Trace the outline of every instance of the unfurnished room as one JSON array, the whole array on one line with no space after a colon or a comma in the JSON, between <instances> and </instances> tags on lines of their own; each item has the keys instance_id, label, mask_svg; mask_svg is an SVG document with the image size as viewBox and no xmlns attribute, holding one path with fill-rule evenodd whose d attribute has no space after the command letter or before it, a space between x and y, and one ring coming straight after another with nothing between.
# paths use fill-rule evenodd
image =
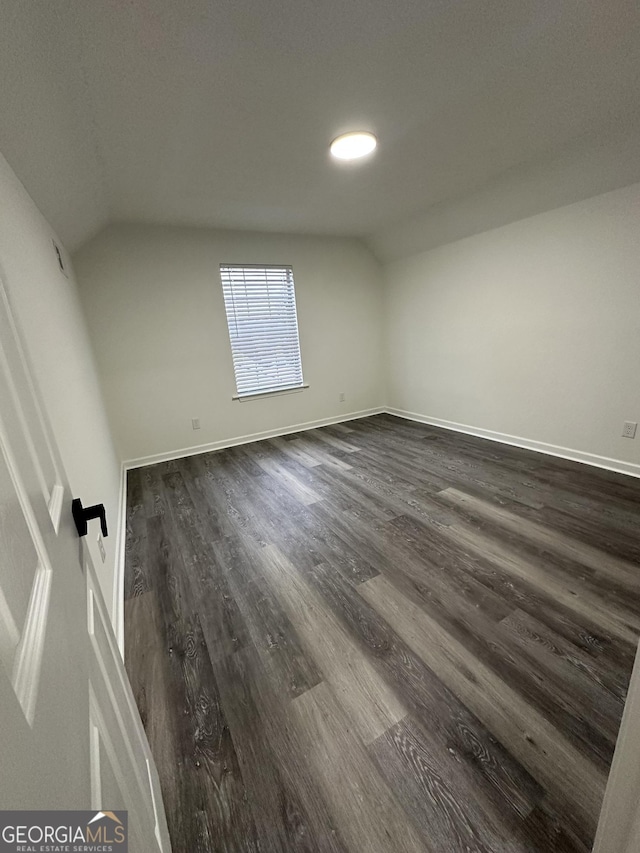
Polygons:
<instances>
[{"instance_id":1,"label":"unfurnished room","mask_svg":"<svg viewBox=\"0 0 640 853\"><path fill-rule=\"evenodd\" d=\"M181 0L0 0L0 851L77 853L640 853L640 330L640 5L629 0Z\"/></svg>"}]
</instances>

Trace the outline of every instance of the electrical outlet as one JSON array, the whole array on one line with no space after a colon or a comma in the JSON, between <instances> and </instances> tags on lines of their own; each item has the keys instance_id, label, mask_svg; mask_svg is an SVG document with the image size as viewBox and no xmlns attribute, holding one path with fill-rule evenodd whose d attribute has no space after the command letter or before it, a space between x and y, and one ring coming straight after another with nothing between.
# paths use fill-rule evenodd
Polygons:
<instances>
[{"instance_id":1,"label":"electrical outlet","mask_svg":"<svg viewBox=\"0 0 640 853\"><path fill-rule=\"evenodd\" d=\"M192 430L196 430L200 429L200 419L198 418L193 418L192 421Z\"/></svg>"},{"instance_id":2,"label":"electrical outlet","mask_svg":"<svg viewBox=\"0 0 640 853\"><path fill-rule=\"evenodd\" d=\"M622 436L633 439L636 435L637 423L635 422L624 422L623 427Z\"/></svg>"},{"instance_id":3,"label":"electrical outlet","mask_svg":"<svg viewBox=\"0 0 640 853\"><path fill-rule=\"evenodd\" d=\"M106 552L103 539L102 534L98 534L97 541L99 551L103 564L106 559Z\"/></svg>"},{"instance_id":4,"label":"electrical outlet","mask_svg":"<svg viewBox=\"0 0 640 853\"><path fill-rule=\"evenodd\" d=\"M341 402L345 402L346 398L346 394L343 392L342 391L339 395L339 401Z\"/></svg>"}]
</instances>

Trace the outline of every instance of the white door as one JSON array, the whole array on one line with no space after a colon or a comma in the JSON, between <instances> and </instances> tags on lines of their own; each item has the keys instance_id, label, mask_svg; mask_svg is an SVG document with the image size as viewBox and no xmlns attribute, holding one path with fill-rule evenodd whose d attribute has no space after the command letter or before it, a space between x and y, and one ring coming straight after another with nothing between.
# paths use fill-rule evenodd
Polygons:
<instances>
[{"instance_id":1,"label":"white door","mask_svg":"<svg viewBox=\"0 0 640 853\"><path fill-rule=\"evenodd\" d=\"M33 810L56 809L128 810L129 849L135 853L165 853L170 847L157 775L84 540L79 538L71 516L72 495L33 380L5 290L0 279L0 809ZM109 519L111 536L115 533L115 519Z\"/></svg>"}]
</instances>

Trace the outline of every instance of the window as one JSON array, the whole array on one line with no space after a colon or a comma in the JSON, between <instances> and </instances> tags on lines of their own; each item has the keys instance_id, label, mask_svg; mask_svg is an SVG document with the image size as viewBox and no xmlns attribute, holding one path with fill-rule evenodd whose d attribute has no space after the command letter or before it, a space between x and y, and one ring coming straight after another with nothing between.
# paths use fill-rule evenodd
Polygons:
<instances>
[{"instance_id":1,"label":"window","mask_svg":"<svg viewBox=\"0 0 640 853\"><path fill-rule=\"evenodd\" d=\"M220 270L237 388L238 398L304 387L298 332L293 273L291 266L221 265Z\"/></svg>"}]
</instances>

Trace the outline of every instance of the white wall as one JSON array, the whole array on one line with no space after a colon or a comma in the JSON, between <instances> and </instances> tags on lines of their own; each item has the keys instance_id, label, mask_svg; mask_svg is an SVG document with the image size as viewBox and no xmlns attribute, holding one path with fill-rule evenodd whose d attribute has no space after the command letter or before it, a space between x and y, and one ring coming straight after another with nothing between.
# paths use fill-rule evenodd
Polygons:
<instances>
[{"instance_id":1,"label":"white wall","mask_svg":"<svg viewBox=\"0 0 640 853\"><path fill-rule=\"evenodd\" d=\"M631 463L640 463L640 434L634 441L621 438L623 420L640 421L640 183L391 263L385 268L388 372L391 407L433 418L529 439Z\"/></svg>"},{"instance_id":2,"label":"white wall","mask_svg":"<svg viewBox=\"0 0 640 853\"><path fill-rule=\"evenodd\" d=\"M74 260L118 452L124 460L178 451L200 445L371 409L385 403L382 376L382 280L379 266L365 246L356 240L215 231L201 229L122 225L108 228L82 249ZM294 271L304 378L311 388L297 393L241 402L231 400L236 391L218 265L228 263L291 263ZM190 419L198 417L202 428L193 432ZM339 403L339 393L346 393L346 403Z\"/></svg>"},{"instance_id":3,"label":"white wall","mask_svg":"<svg viewBox=\"0 0 640 853\"><path fill-rule=\"evenodd\" d=\"M59 271L52 243L53 232L30 198L4 158L0 154L0 271L23 334L33 368L74 496L81 498L84 504L105 503L111 533L105 541L107 556L104 565L99 556L94 536L88 536L89 548L110 614L112 608L120 481L120 472L111 438L92 353L70 263L68 279Z\"/></svg>"}]
</instances>

